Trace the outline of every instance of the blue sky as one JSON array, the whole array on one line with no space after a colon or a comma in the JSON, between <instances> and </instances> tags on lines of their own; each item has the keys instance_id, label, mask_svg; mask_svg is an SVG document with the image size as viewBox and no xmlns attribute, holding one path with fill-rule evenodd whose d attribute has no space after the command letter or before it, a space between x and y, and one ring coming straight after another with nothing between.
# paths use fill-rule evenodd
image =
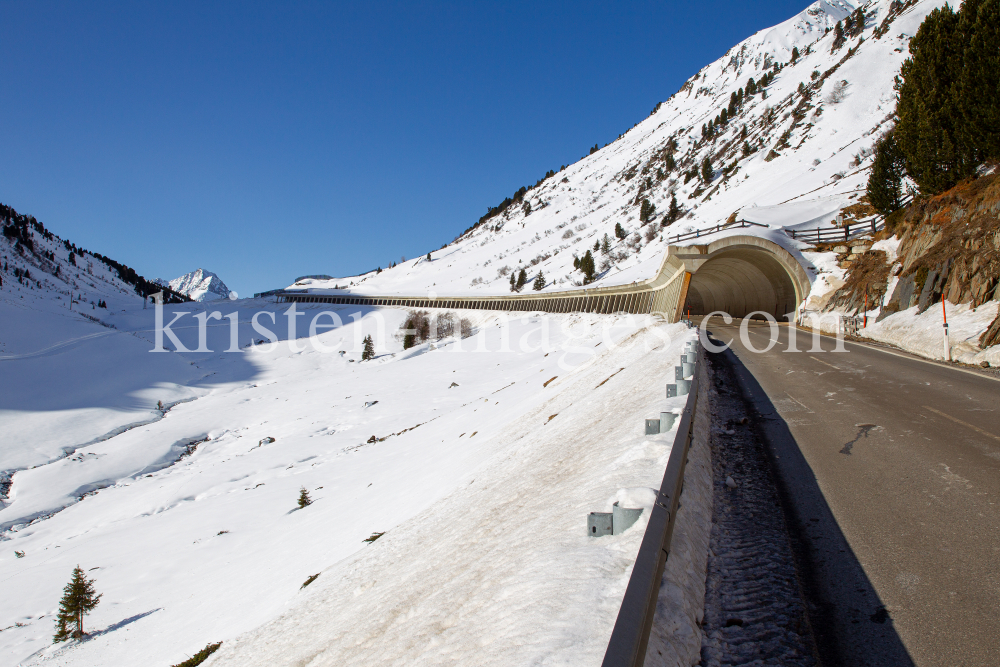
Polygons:
<instances>
[{"instance_id":1,"label":"blue sky","mask_svg":"<svg viewBox=\"0 0 1000 667\"><path fill-rule=\"evenodd\" d=\"M0 201L39 218L55 233L133 267L147 277L172 278L200 267L213 271L242 295L284 285L303 274L351 275L429 251L448 242L521 185L532 185L547 171L578 160L596 143L604 145L639 121L697 71L753 32L785 20L804 8L806 2L582 2L440 3L0 2L3 158L0 162Z\"/></svg>"}]
</instances>

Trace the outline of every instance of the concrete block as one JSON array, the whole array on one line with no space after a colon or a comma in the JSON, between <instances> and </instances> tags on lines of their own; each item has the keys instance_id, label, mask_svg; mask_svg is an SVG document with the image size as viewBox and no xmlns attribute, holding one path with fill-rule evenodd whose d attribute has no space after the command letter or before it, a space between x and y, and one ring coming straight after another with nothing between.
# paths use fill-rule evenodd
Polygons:
<instances>
[{"instance_id":1,"label":"concrete block","mask_svg":"<svg viewBox=\"0 0 1000 667\"><path fill-rule=\"evenodd\" d=\"M613 517L612 513L594 512L590 512L588 516L587 532L589 536L598 537L605 535L609 535L613 534Z\"/></svg>"},{"instance_id":2,"label":"concrete block","mask_svg":"<svg viewBox=\"0 0 1000 667\"><path fill-rule=\"evenodd\" d=\"M612 521L612 534L617 535L621 534L636 522L643 512L642 508L633 509L620 507L617 501L613 504Z\"/></svg>"}]
</instances>

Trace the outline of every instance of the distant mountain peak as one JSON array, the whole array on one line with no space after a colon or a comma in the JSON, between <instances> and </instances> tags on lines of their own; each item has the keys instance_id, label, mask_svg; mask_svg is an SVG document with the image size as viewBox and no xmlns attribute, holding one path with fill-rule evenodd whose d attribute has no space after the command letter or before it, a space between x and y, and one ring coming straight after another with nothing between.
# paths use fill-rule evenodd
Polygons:
<instances>
[{"instance_id":1,"label":"distant mountain peak","mask_svg":"<svg viewBox=\"0 0 1000 667\"><path fill-rule=\"evenodd\" d=\"M229 298L231 291L216 274L201 268L195 270L166 283L170 288L196 301L206 301Z\"/></svg>"}]
</instances>

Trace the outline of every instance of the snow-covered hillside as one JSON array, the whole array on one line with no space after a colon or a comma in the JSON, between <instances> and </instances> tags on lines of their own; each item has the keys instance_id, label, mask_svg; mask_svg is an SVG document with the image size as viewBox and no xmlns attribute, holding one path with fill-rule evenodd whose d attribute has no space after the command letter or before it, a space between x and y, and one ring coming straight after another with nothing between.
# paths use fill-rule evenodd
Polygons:
<instances>
[{"instance_id":1,"label":"snow-covered hillside","mask_svg":"<svg viewBox=\"0 0 1000 667\"><path fill-rule=\"evenodd\" d=\"M135 307L115 313L116 329L62 330L71 343L55 349L25 341L0 361L5 376L0 424L5 436L0 467L14 474L1 510L0 574L7 602L0 609L0 664L109 665L173 665L211 641L230 640L291 608L336 598L337 616L324 612L311 619L334 635L345 622L356 637L395 637L377 648L352 639L342 648L299 643L298 651L325 650L365 662L374 654L410 661L428 650L482 664L507 664L559 656L578 664L594 663L602 653L642 534L642 522L623 535L594 541L585 534L587 511L606 511L617 497L647 502L662 475L671 439L643 437L643 418L682 406L684 398L662 399L663 383L689 334L684 327L589 315L547 320L474 315L474 338L441 340L404 351L393 333L407 316L402 310L337 309L344 326L277 345L253 345L252 315L274 306L252 300L225 303L239 309L236 352L225 352L231 344L229 324L206 328L207 354L152 353L151 311ZM77 563L96 579L104 600L87 622L94 634L87 642L51 645L53 619L61 588ZM212 309L213 303L168 306L169 313L189 312L173 329L186 347L197 347L199 335L192 313ZM374 361L359 362L360 338L369 332L383 342ZM696 637L693 606L677 609L687 637ZM299 488L307 488L315 504L296 510ZM320 309L305 308L303 323L311 322ZM304 580L317 572L320 580L300 592ZM385 530L387 535L369 545L362 540Z\"/></svg>"},{"instance_id":2,"label":"snow-covered hillside","mask_svg":"<svg viewBox=\"0 0 1000 667\"><path fill-rule=\"evenodd\" d=\"M231 291L215 273L199 268L194 271L186 274L173 280L167 281L160 280L159 282L175 291L188 297L195 301L208 301L229 298Z\"/></svg>"},{"instance_id":3,"label":"snow-covered hillside","mask_svg":"<svg viewBox=\"0 0 1000 667\"><path fill-rule=\"evenodd\" d=\"M832 224L838 213L862 196L875 142L890 127L896 100L892 82L907 54L908 41L928 12L944 3L939 0L904 3L880 0L864 4L865 26L838 45L835 24L856 10L850 2L820 0L784 23L749 37L695 75L649 116L618 139L525 192L523 198L442 249L382 271L328 281L307 279L295 285L316 288L346 287L360 294L456 295L501 294L509 290L509 271L525 268L531 281L542 270L548 292L580 285L582 274L573 268L573 260L607 236L611 241L610 253L595 252L600 275L594 286L624 284L656 274L671 235L741 218L770 224L773 228L813 228ZM674 194L685 216L667 227L660 227ZM706 139L701 129L731 108L735 113ZM652 222L644 225L639 220L643 198L656 207ZM759 82L767 72L775 78L756 94L747 95L749 79ZM697 174L708 157L714 170L708 182ZM792 249L803 246L771 231L770 235ZM626 239L616 239L615 225L621 223ZM730 108L732 95L744 97ZM798 50L799 58L791 63L792 49ZM740 233L769 233L742 229Z\"/></svg>"}]
</instances>

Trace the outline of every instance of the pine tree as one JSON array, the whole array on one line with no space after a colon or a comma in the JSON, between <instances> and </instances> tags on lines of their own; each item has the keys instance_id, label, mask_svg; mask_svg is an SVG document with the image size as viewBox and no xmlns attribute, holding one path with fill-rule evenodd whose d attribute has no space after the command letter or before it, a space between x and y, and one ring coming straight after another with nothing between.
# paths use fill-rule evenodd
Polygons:
<instances>
[{"instance_id":1,"label":"pine tree","mask_svg":"<svg viewBox=\"0 0 1000 667\"><path fill-rule=\"evenodd\" d=\"M904 157L906 171L917 183L922 191L928 194L940 193L974 172L975 166L971 153L959 140L957 129L961 116L956 97L957 83L962 73L964 45L959 30L959 16L948 5L931 11L909 43L911 57L903 63L897 83L898 96L897 113L899 119L895 131L895 141Z\"/></svg>"},{"instance_id":2,"label":"pine tree","mask_svg":"<svg viewBox=\"0 0 1000 667\"><path fill-rule=\"evenodd\" d=\"M431 253L429 251L426 256L426 261L432 261L431 257Z\"/></svg>"},{"instance_id":3,"label":"pine tree","mask_svg":"<svg viewBox=\"0 0 1000 667\"><path fill-rule=\"evenodd\" d=\"M703 180L706 184L710 182L714 174L714 170L710 160L707 156L702 162L701 171L701 175Z\"/></svg>"},{"instance_id":4,"label":"pine tree","mask_svg":"<svg viewBox=\"0 0 1000 667\"><path fill-rule=\"evenodd\" d=\"M966 46L962 72L958 81L957 92L961 115L958 131L959 140L963 145L971 147L972 156L977 164L987 160L1000 160L1000 51L1000 3L995 0L965 0L961 6L959 28Z\"/></svg>"},{"instance_id":5,"label":"pine tree","mask_svg":"<svg viewBox=\"0 0 1000 667\"><path fill-rule=\"evenodd\" d=\"M298 506L300 509L309 506L313 502L310 497L305 487L301 487L299 496L298 501Z\"/></svg>"},{"instance_id":6,"label":"pine tree","mask_svg":"<svg viewBox=\"0 0 1000 667\"><path fill-rule=\"evenodd\" d=\"M522 268L518 275L516 286L516 291L520 292L523 288L527 281L527 275L526 270Z\"/></svg>"},{"instance_id":7,"label":"pine tree","mask_svg":"<svg viewBox=\"0 0 1000 667\"><path fill-rule=\"evenodd\" d=\"M611 252L611 241L609 235L605 233L602 240L601 245L601 250L602 254L607 255Z\"/></svg>"},{"instance_id":8,"label":"pine tree","mask_svg":"<svg viewBox=\"0 0 1000 667\"><path fill-rule=\"evenodd\" d=\"M677 221L680 216L680 208L677 202L676 195L672 195L670 205L668 211L663 220L662 225L664 227Z\"/></svg>"},{"instance_id":9,"label":"pine tree","mask_svg":"<svg viewBox=\"0 0 1000 667\"><path fill-rule=\"evenodd\" d=\"M600 249L600 241L595 239L595 243L593 249L594 252L598 252Z\"/></svg>"},{"instance_id":10,"label":"pine tree","mask_svg":"<svg viewBox=\"0 0 1000 667\"><path fill-rule=\"evenodd\" d=\"M581 267L581 261L579 257L574 255L573 263L574 265L574 269L580 269Z\"/></svg>"},{"instance_id":11,"label":"pine tree","mask_svg":"<svg viewBox=\"0 0 1000 667\"><path fill-rule=\"evenodd\" d=\"M903 161L894 141L893 134L891 132L878 142L874 161L867 184L867 194L870 203L880 214L887 215L902 207L902 186L901 182Z\"/></svg>"},{"instance_id":12,"label":"pine tree","mask_svg":"<svg viewBox=\"0 0 1000 667\"><path fill-rule=\"evenodd\" d=\"M97 595L93 585L95 581L86 579L84 571L78 566L73 570L72 579L64 588L64 594L61 600L56 622L57 631L54 637L54 642L59 642L71 639L79 639L86 635L83 629L83 617L91 612L98 604L102 595Z\"/></svg>"},{"instance_id":13,"label":"pine tree","mask_svg":"<svg viewBox=\"0 0 1000 667\"><path fill-rule=\"evenodd\" d=\"M539 271L538 275L534 281L532 287L534 291L541 291L545 286L545 280L542 271Z\"/></svg>"},{"instance_id":14,"label":"pine tree","mask_svg":"<svg viewBox=\"0 0 1000 667\"><path fill-rule=\"evenodd\" d=\"M800 54L797 48L798 47L793 47L791 54L791 58L789 62L794 63L798 60Z\"/></svg>"},{"instance_id":15,"label":"pine tree","mask_svg":"<svg viewBox=\"0 0 1000 667\"><path fill-rule=\"evenodd\" d=\"M510 292L517 292L516 280L517 282L516 271L513 271L510 276Z\"/></svg>"},{"instance_id":16,"label":"pine tree","mask_svg":"<svg viewBox=\"0 0 1000 667\"><path fill-rule=\"evenodd\" d=\"M615 230L615 235L618 239L622 239L622 240L626 238L626 233L625 231L620 223L616 223Z\"/></svg>"},{"instance_id":17,"label":"pine tree","mask_svg":"<svg viewBox=\"0 0 1000 667\"><path fill-rule=\"evenodd\" d=\"M655 206L647 199L643 199L641 205L639 219L642 224L649 222L655 212Z\"/></svg>"},{"instance_id":18,"label":"pine tree","mask_svg":"<svg viewBox=\"0 0 1000 667\"><path fill-rule=\"evenodd\" d=\"M590 250L589 249L580 262L580 268L584 275L584 284L592 282L595 276L596 272L594 260Z\"/></svg>"},{"instance_id":19,"label":"pine tree","mask_svg":"<svg viewBox=\"0 0 1000 667\"><path fill-rule=\"evenodd\" d=\"M373 341L370 334L365 336L364 341L363 339L364 346L362 354L362 361L366 361L375 358L375 353Z\"/></svg>"}]
</instances>

